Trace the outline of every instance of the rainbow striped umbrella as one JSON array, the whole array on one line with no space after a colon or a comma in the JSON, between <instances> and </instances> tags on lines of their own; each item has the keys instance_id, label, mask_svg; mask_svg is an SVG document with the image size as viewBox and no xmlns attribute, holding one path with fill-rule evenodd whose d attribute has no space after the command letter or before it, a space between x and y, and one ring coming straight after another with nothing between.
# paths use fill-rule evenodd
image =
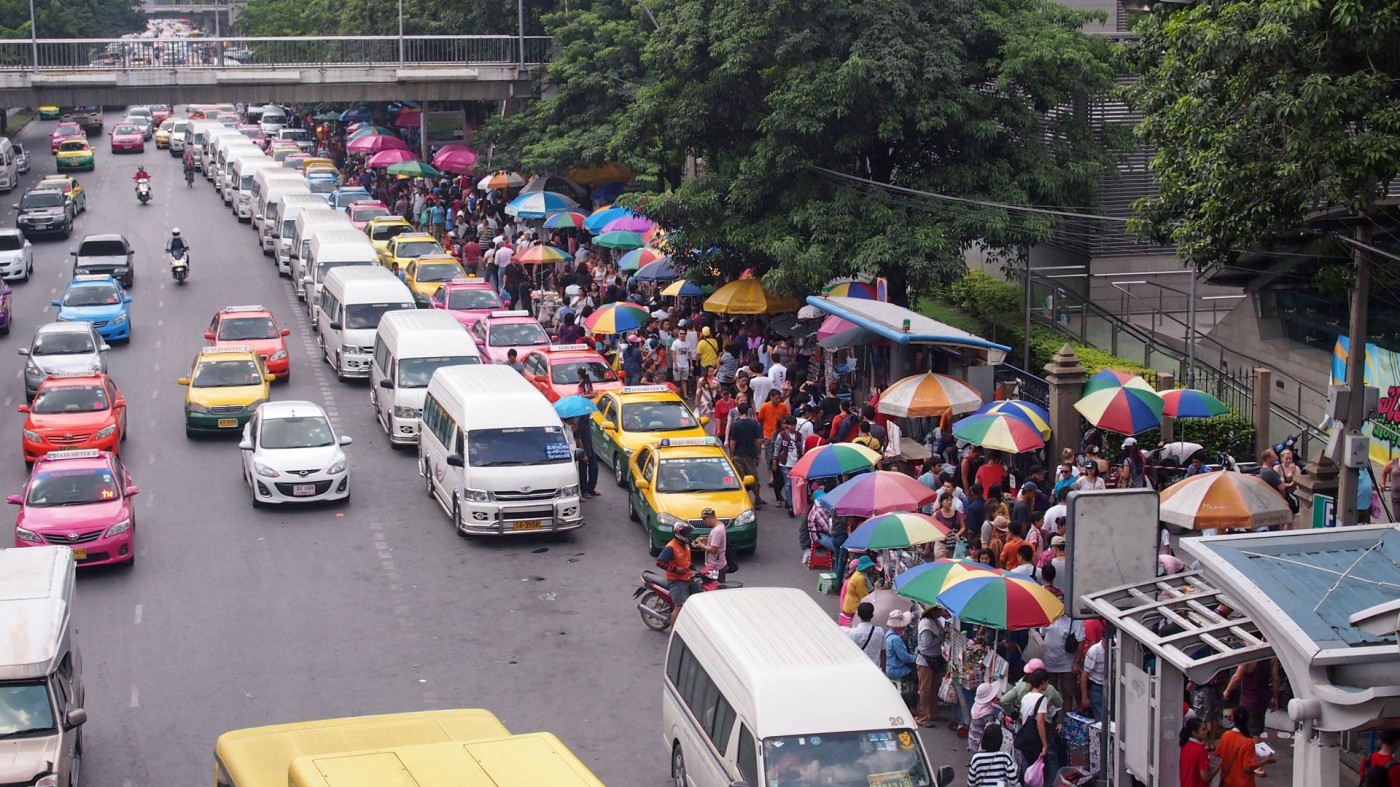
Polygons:
<instances>
[{"instance_id":1,"label":"rainbow striped umbrella","mask_svg":"<svg viewBox=\"0 0 1400 787\"><path fill-rule=\"evenodd\" d=\"M994 567L970 560L939 559L917 565L903 572L894 578L894 588L899 595L929 605L938 605L938 595L951 583L967 577L980 575L999 576L1003 573Z\"/></svg>"},{"instance_id":2,"label":"rainbow striped umbrella","mask_svg":"<svg viewBox=\"0 0 1400 787\"><path fill-rule=\"evenodd\" d=\"M953 434L957 438L987 449L1017 454L1043 447L1045 443L1038 429L1030 423L1007 413L968 416L953 425Z\"/></svg>"},{"instance_id":3,"label":"rainbow striped umbrella","mask_svg":"<svg viewBox=\"0 0 1400 787\"><path fill-rule=\"evenodd\" d=\"M591 334L620 334L640 329L651 319L649 313L644 309L629 304L613 303L600 307L584 321L584 326Z\"/></svg>"},{"instance_id":4,"label":"rainbow striped umbrella","mask_svg":"<svg viewBox=\"0 0 1400 787\"><path fill-rule=\"evenodd\" d=\"M551 216L544 221L543 226L550 229L559 228L569 228L574 229L582 227L586 217L583 213L575 211L562 211Z\"/></svg>"},{"instance_id":5,"label":"rainbow striped umbrella","mask_svg":"<svg viewBox=\"0 0 1400 787\"><path fill-rule=\"evenodd\" d=\"M824 289L824 295L835 297L848 297L873 300L879 300L874 284L858 281L845 281L833 284Z\"/></svg>"},{"instance_id":6,"label":"rainbow striped umbrella","mask_svg":"<svg viewBox=\"0 0 1400 787\"><path fill-rule=\"evenodd\" d=\"M1164 405L1162 397L1153 390L1133 386L1101 388L1075 402L1074 407L1095 427L1118 433L1132 435L1160 425Z\"/></svg>"},{"instance_id":7,"label":"rainbow striped umbrella","mask_svg":"<svg viewBox=\"0 0 1400 787\"><path fill-rule=\"evenodd\" d=\"M638 215L632 211L625 208L606 206L598 209L588 216L584 224L585 229L592 233L602 233L606 225L619 218Z\"/></svg>"},{"instance_id":8,"label":"rainbow striped umbrella","mask_svg":"<svg viewBox=\"0 0 1400 787\"><path fill-rule=\"evenodd\" d=\"M964 576L951 579L937 596L938 602L961 620L1008 631L1047 626L1064 614L1064 604L1059 598L1030 578L1015 574L992 575L986 572L977 573L969 572Z\"/></svg>"},{"instance_id":9,"label":"rainbow striped umbrella","mask_svg":"<svg viewBox=\"0 0 1400 787\"><path fill-rule=\"evenodd\" d=\"M1047 439L1051 436L1051 431L1048 412L1036 404L1022 400L999 400L987 404L975 411L973 415L1000 414L1006 414L1026 421L1039 430L1042 438Z\"/></svg>"},{"instance_id":10,"label":"rainbow striped umbrella","mask_svg":"<svg viewBox=\"0 0 1400 787\"><path fill-rule=\"evenodd\" d=\"M546 245L536 245L514 255L513 259L524 264L554 264L572 260L572 255L562 249Z\"/></svg>"},{"instance_id":11,"label":"rainbow striped umbrella","mask_svg":"<svg viewBox=\"0 0 1400 787\"><path fill-rule=\"evenodd\" d=\"M618 261L619 270L626 271L635 271L644 266L657 261L669 259L669 255L651 248L638 248L624 254Z\"/></svg>"},{"instance_id":12,"label":"rainbow striped umbrella","mask_svg":"<svg viewBox=\"0 0 1400 787\"><path fill-rule=\"evenodd\" d=\"M946 538L952 531L927 514L906 512L894 512L869 518L849 534L844 546L848 550L902 549Z\"/></svg>"},{"instance_id":13,"label":"rainbow striped umbrella","mask_svg":"<svg viewBox=\"0 0 1400 787\"><path fill-rule=\"evenodd\" d=\"M1163 415L1178 418L1209 418L1226 414L1231 410L1217 398L1205 392L1193 389L1175 389L1161 394L1164 403Z\"/></svg>"},{"instance_id":14,"label":"rainbow striped umbrella","mask_svg":"<svg viewBox=\"0 0 1400 787\"><path fill-rule=\"evenodd\" d=\"M1104 369L1096 374L1087 381L1081 395L1086 396L1099 390L1108 388L1127 387L1138 388L1156 392L1151 385L1140 376L1110 369Z\"/></svg>"},{"instance_id":15,"label":"rainbow striped umbrella","mask_svg":"<svg viewBox=\"0 0 1400 787\"><path fill-rule=\"evenodd\" d=\"M594 244L606 248L631 249L640 249L644 244L639 233L621 230L613 230L597 235L593 240Z\"/></svg>"},{"instance_id":16,"label":"rainbow striped umbrella","mask_svg":"<svg viewBox=\"0 0 1400 787\"><path fill-rule=\"evenodd\" d=\"M932 502L935 496L935 492L906 474L890 471L871 471L857 476L839 485L826 494L821 502L838 515L871 517L880 514L902 511L915 511Z\"/></svg>"},{"instance_id":17,"label":"rainbow striped umbrella","mask_svg":"<svg viewBox=\"0 0 1400 787\"><path fill-rule=\"evenodd\" d=\"M877 409L884 414L907 418L938 417L950 413L955 415L972 412L982 405L981 393L965 383L949 376L932 373L923 373L901 379L880 394Z\"/></svg>"},{"instance_id":18,"label":"rainbow striped umbrella","mask_svg":"<svg viewBox=\"0 0 1400 787\"><path fill-rule=\"evenodd\" d=\"M707 290L699 285L687 280L682 279L674 282L662 290L661 295L671 297L702 297L707 294Z\"/></svg>"},{"instance_id":19,"label":"rainbow striped umbrella","mask_svg":"<svg viewBox=\"0 0 1400 787\"><path fill-rule=\"evenodd\" d=\"M802 479L815 478L829 478L847 475L871 469L880 461L881 455L867 447L850 443L837 443L818 446L807 452L794 464L789 473L790 477Z\"/></svg>"}]
</instances>

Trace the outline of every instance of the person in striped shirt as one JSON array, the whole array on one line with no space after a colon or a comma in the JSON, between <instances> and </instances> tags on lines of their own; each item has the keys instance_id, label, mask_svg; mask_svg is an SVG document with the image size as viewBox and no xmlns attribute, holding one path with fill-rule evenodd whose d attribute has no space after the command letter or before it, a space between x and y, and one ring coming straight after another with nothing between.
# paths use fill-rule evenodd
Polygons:
<instances>
[{"instance_id":1,"label":"person in striped shirt","mask_svg":"<svg viewBox=\"0 0 1400 787\"><path fill-rule=\"evenodd\" d=\"M980 751L974 754L969 765L967 783L968 787L1013 787L1020 784L1020 772L1011 753L1002 750L1003 736L1003 727L998 724L989 724L983 732Z\"/></svg>"}]
</instances>

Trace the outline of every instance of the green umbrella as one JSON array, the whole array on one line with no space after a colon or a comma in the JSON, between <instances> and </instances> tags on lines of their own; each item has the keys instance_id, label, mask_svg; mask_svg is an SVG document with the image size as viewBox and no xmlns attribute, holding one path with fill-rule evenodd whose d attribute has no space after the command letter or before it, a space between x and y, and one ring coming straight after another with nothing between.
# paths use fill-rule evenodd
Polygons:
<instances>
[{"instance_id":1,"label":"green umbrella","mask_svg":"<svg viewBox=\"0 0 1400 787\"><path fill-rule=\"evenodd\" d=\"M339 113L331 112L324 112L319 114L314 115L312 119L316 121L324 122L329 121L339 121Z\"/></svg>"},{"instance_id":2,"label":"green umbrella","mask_svg":"<svg viewBox=\"0 0 1400 787\"><path fill-rule=\"evenodd\" d=\"M417 178L429 178L438 177L442 174L431 166L420 161L407 161L393 164L387 168L387 172L392 175L398 175Z\"/></svg>"},{"instance_id":3,"label":"green umbrella","mask_svg":"<svg viewBox=\"0 0 1400 787\"><path fill-rule=\"evenodd\" d=\"M595 237L593 241L596 245L609 248L628 249L638 249L645 245L640 234L635 232L618 230L603 233Z\"/></svg>"}]
</instances>

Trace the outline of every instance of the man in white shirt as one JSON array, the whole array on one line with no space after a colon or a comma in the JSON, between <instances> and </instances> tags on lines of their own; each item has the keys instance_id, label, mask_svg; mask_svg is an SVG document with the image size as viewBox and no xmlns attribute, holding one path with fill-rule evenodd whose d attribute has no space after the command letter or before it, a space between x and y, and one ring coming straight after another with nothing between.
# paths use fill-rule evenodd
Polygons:
<instances>
[{"instance_id":1,"label":"man in white shirt","mask_svg":"<svg viewBox=\"0 0 1400 787\"><path fill-rule=\"evenodd\" d=\"M783 362L785 358L783 354L779 353L773 354L773 363L768 367L767 376L775 389L782 390L783 385L786 380L787 369Z\"/></svg>"},{"instance_id":2,"label":"man in white shirt","mask_svg":"<svg viewBox=\"0 0 1400 787\"><path fill-rule=\"evenodd\" d=\"M676 338L670 343L670 348L672 367L672 378L680 390L680 395L689 400L693 393L690 386L692 359L690 347L687 341L685 328L679 328L676 333Z\"/></svg>"},{"instance_id":3,"label":"man in white shirt","mask_svg":"<svg viewBox=\"0 0 1400 787\"><path fill-rule=\"evenodd\" d=\"M498 291L504 288L504 276L505 270L512 260L514 252L511 247L502 243L495 252L495 262L497 270L497 279L496 284Z\"/></svg>"},{"instance_id":4,"label":"man in white shirt","mask_svg":"<svg viewBox=\"0 0 1400 787\"><path fill-rule=\"evenodd\" d=\"M796 430L800 439L800 445L806 446L806 439L814 434L815 428L813 421L815 410L810 404L801 408L800 414L797 418L796 425Z\"/></svg>"},{"instance_id":5,"label":"man in white shirt","mask_svg":"<svg viewBox=\"0 0 1400 787\"><path fill-rule=\"evenodd\" d=\"M769 392L775 389L775 385L771 379L765 375L757 373L758 369L754 369L752 374L749 378L749 385L752 392L752 397L751 401L762 403L767 402Z\"/></svg>"},{"instance_id":6,"label":"man in white shirt","mask_svg":"<svg viewBox=\"0 0 1400 787\"><path fill-rule=\"evenodd\" d=\"M875 625L871 622L874 614L874 605L869 602L863 602L858 606L857 615L859 623L847 629L846 634L872 661L878 667L880 663L880 658L884 645L884 631L882 627Z\"/></svg>"},{"instance_id":7,"label":"man in white shirt","mask_svg":"<svg viewBox=\"0 0 1400 787\"><path fill-rule=\"evenodd\" d=\"M1063 518L1067 524L1068 508L1062 495L1058 502L1046 510L1044 518L1045 529L1054 534L1063 535L1067 526L1059 524L1059 520Z\"/></svg>"},{"instance_id":8,"label":"man in white shirt","mask_svg":"<svg viewBox=\"0 0 1400 787\"><path fill-rule=\"evenodd\" d=\"M1062 598L1066 591L1067 583L1066 559L1065 555L1066 539L1061 535L1054 535L1049 542L1054 553L1050 563L1055 569L1055 577L1051 584L1060 591Z\"/></svg>"},{"instance_id":9,"label":"man in white shirt","mask_svg":"<svg viewBox=\"0 0 1400 787\"><path fill-rule=\"evenodd\" d=\"M1086 710L1090 710L1096 720L1104 720L1103 694L1107 675L1106 648L1104 639L1099 639L1085 651L1081 677L1081 707Z\"/></svg>"}]
</instances>

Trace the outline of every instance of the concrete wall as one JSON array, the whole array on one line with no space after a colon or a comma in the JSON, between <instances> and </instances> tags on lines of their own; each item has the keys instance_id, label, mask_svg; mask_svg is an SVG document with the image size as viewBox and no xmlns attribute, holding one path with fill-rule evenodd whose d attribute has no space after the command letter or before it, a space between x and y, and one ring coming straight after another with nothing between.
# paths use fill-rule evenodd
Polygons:
<instances>
[{"instance_id":1,"label":"concrete wall","mask_svg":"<svg viewBox=\"0 0 1400 787\"><path fill-rule=\"evenodd\" d=\"M1258 317L1252 299L1243 299L1208 332L1208 340L1198 341L1198 353L1202 360L1215 364L1223 357L1231 368L1264 366L1274 370L1271 402L1296 413L1313 425L1322 419L1331 372L1331 354L1284 338ZM1265 338L1276 334L1281 338Z\"/></svg>"},{"instance_id":2,"label":"concrete wall","mask_svg":"<svg viewBox=\"0 0 1400 787\"><path fill-rule=\"evenodd\" d=\"M1085 11L1096 12L1106 15L1106 20L1102 24L1096 23L1087 25L1083 28L1089 32L1117 31L1118 27L1119 0L1059 0L1059 4L1072 8Z\"/></svg>"}]
</instances>

